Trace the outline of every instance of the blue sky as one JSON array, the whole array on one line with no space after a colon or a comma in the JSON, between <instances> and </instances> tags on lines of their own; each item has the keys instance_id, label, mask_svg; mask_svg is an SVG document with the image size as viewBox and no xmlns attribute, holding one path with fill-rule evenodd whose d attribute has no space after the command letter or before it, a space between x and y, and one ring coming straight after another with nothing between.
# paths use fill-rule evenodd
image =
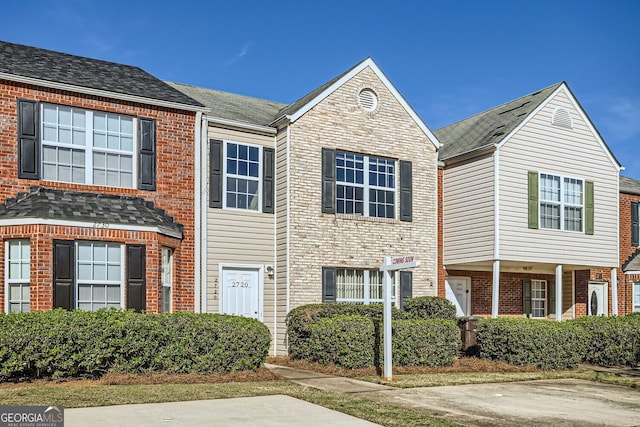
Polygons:
<instances>
[{"instance_id":1,"label":"blue sky","mask_svg":"<svg viewBox=\"0 0 640 427\"><path fill-rule=\"evenodd\" d=\"M21 0L3 0L1 40L138 66L162 79L288 103L299 98L370 55L430 128L433 130L560 81L566 81L606 141L626 169L623 174L640 180L640 0L505 0L323 1L285 0L221 1Z\"/></svg>"}]
</instances>

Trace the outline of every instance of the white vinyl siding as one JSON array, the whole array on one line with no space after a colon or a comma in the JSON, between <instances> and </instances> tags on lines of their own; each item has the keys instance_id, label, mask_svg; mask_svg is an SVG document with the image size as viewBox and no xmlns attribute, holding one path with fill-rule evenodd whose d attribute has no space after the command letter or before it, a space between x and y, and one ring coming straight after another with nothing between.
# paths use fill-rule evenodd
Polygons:
<instances>
[{"instance_id":1,"label":"white vinyl siding","mask_svg":"<svg viewBox=\"0 0 640 427\"><path fill-rule=\"evenodd\" d=\"M30 312L30 241L26 239L8 240L5 246L6 262L5 266L6 278L6 288L5 298L7 299L6 312Z\"/></svg>"},{"instance_id":2,"label":"white vinyl siding","mask_svg":"<svg viewBox=\"0 0 640 427\"><path fill-rule=\"evenodd\" d=\"M618 170L565 93L561 92L546 105L508 141L500 149L499 181L500 219L499 240L500 246L500 258L504 260L526 260L532 262L610 267L618 265L618 242L617 238L618 222ZM558 230L528 228L527 171L538 170L559 176L578 177L584 181L594 181L594 236L582 233L568 233ZM561 106L571 112L573 119L573 130L551 125L551 117L556 108ZM445 228L445 244L448 239Z\"/></svg>"},{"instance_id":3,"label":"white vinyl siding","mask_svg":"<svg viewBox=\"0 0 640 427\"><path fill-rule=\"evenodd\" d=\"M494 207L493 186L494 178L493 157L487 156L471 162L447 167L444 172L443 193L443 224L444 264L450 264L493 260L494 218Z\"/></svg>"}]
</instances>

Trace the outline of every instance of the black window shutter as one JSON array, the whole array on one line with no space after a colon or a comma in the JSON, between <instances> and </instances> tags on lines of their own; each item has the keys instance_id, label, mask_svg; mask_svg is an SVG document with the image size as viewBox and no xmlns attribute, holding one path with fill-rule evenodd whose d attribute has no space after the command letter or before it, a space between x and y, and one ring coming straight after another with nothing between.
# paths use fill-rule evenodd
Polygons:
<instances>
[{"instance_id":1,"label":"black window shutter","mask_svg":"<svg viewBox=\"0 0 640 427\"><path fill-rule=\"evenodd\" d=\"M223 141L211 139L210 142L209 169L209 207L214 208L222 208L223 204L222 183L222 165L223 145Z\"/></svg>"},{"instance_id":2,"label":"black window shutter","mask_svg":"<svg viewBox=\"0 0 640 427\"><path fill-rule=\"evenodd\" d=\"M548 315L551 316L555 316L556 314L556 295L555 280L550 280L548 283L548 302L549 306L547 310Z\"/></svg>"},{"instance_id":3,"label":"black window shutter","mask_svg":"<svg viewBox=\"0 0 640 427\"><path fill-rule=\"evenodd\" d=\"M406 304L406 299L412 297L412 271L400 271L400 308L404 311Z\"/></svg>"},{"instance_id":4,"label":"black window shutter","mask_svg":"<svg viewBox=\"0 0 640 427\"><path fill-rule=\"evenodd\" d=\"M528 228L533 229L538 229L539 225L538 223L539 211L539 197L538 190L539 186L538 177L538 173L529 171L528 174Z\"/></svg>"},{"instance_id":5,"label":"black window shutter","mask_svg":"<svg viewBox=\"0 0 640 427\"><path fill-rule=\"evenodd\" d=\"M146 288L145 245L127 245L127 308L137 311L146 310Z\"/></svg>"},{"instance_id":6,"label":"black window shutter","mask_svg":"<svg viewBox=\"0 0 640 427\"><path fill-rule=\"evenodd\" d=\"M333 214L335 213L335 190L336 182L335 178L336 158L336 153L334 149L322 148L322 212Z\"/></svg>"},{"instance_id":7,"label":"black window shutter","mask_svg":"<svg viewBox=\"0 0 640 427\"><path fill-rule=\"evenodd\" d=\"M406 161L400 160L400 221L412 221L412 161Z\"/></svg>"},{"instance_id":8,"label":"black window shutter","mask_svg":"<svg viewBox=\"0 0 640 427\"><path fill-rule=\"evenodd\" d=\"M263 193L262 198L263 204L262 209L263 213L274 213L274 186L275 164L275 151L273 148L265 147L263 149Z\"/></svg>"},{"instance_id":9,"label":"black window shutter","mask_svg":"<svg viewBox=\"0 0 640 427\"><path fill-rule=\"evenodd\" d=\"M524 317L531 317L532 313L532 309L531 280L529 279L523 279L523 313Z\"/></svg>"},{"instance_id":10,"label":"black window shutter","mask_svg":"<svg viewBox=\"0 0 640 427\"><path fill-rule=\"evenodd\" d=\"M39 102L28 100L18 100L18 177L25 179L40 179L40 152L39 129Z\"/></svg>"},{"instance_id":11,"label":"black window shutter","mask_svg":"<svg viewBox=\"0 0 640 427\"><path fill-rule=\"evenodd\" d=\"M156 190L156 124L154 119L144 118L138 118L139 126L139 188L143 190Z\"/></svg>"},{"instance_id":12,"label":"black window shutter","mask_svg":"<svg viewBox=\"0 0 640 427\"><path fill-rule=\"evenodd\" d=\"M53 240L54 251L53 260L54 264L53 273L53 308L62 308L70 310L75 309L74 298L74 284L75 258L74 251L75 247L73 241L61 240Z\"/></svg>"},{"instance_id":13,"label":"black window shutter","mask_svg":"<svg viewBox=\"0 0 640 427\"><path fill-rule=\"evenodd\" d=\"M631 245L635 247L640 246L640 235L639 216L639 212L638 210L639 206L639 202L632 202L631 205Z\"/></svg>"},{"instance_id":14,"label":"black window shutter","mask_svg":"<svg viewBox=\"0 0 640 427\"><path fill-rule=\"evenodd\" d=\"M336 267L322 267L322 303L336 302L336 285L337 271Z\"/></svg>"}]
</instances>

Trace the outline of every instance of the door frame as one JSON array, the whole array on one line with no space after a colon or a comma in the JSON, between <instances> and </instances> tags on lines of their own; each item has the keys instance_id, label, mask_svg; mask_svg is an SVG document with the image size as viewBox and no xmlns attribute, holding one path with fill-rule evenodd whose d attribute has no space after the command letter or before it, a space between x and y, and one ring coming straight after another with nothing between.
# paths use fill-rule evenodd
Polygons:
<instances>
[{"instance_id":1,"label":"door frame","mask_svg":"<svg viewBox=\"0 0 640 427\"><path fill-rule=\"evenodd\" d=\"M591 296L591 292L590 288L593 286L601 286L603 290L603 316L609 316L608 307L609 303L608 296L608 288L609 282L591 281L587 282L587 315L591 315L590 313L591 309L590 300Z\"/></svg>"},{"instance_id":2,"label":"door frame","mask_svg":"<svg viewBox=\"0 0 640 427\"><path fill-rule=\"evenodd\" d=\"M262 322L264 321L264 264L249 264L227 263L221 263L218 265L219 283L220 284L219 291L220 295L219 300L219 313L225 314L223 310L225 296L224 295L223 271L226 269L249 270L258 271L258 320Z\"/></svg>"},{"instance_id":3,"label":"door frame","mask_svg":"<svg viewBox=\"0 0 640 427\"><path fill-rule=\"evenodd\" d=\"M446 276L445 279L445 298L447 297L448 289L452 295L455 295L449 283L449 279L465 279L468 291L466 294L466 302L468 314L463 314L463 316L471 316L472 314L471 310L472 292L472 282L470 276ZM456 304L452 301L451 301L454 305ZM457 306L456 311L457 313Z\"/></svg>"}]
</instances>

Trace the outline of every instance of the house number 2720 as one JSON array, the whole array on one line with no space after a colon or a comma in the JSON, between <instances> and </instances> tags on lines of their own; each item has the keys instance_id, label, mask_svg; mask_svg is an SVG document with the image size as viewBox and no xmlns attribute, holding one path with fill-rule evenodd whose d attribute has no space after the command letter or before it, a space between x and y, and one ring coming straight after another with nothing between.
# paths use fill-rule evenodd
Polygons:
<instances>
[{"instance_id":1,"label":"house number 2720","mask_svg":"<svg viewBox=\"0 0 640 427\"><path fill-rule=\"evenodd\" d=\"M249 288L249 282L247 281L232 281L231 284L232 287L237 288Z\"/></svg>"}]
</instances>

